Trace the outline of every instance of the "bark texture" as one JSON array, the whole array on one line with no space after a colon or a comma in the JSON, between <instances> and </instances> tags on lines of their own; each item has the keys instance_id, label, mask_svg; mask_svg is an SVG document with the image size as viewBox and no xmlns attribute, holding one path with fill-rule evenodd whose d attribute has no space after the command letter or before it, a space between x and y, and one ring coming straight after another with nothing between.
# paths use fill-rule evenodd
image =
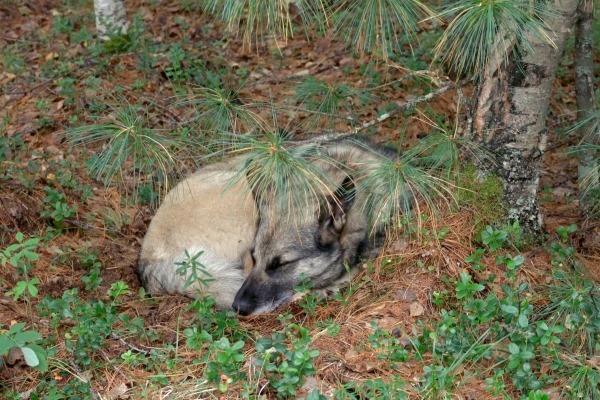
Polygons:
<instances>
[{"instance_id":1,"label":"bark texture","mask_svg":"<svg viewBox=\"0 0 600 400\"><path fill-rule=\"evenodd\" d=\"M546 117L556 70L564 48L565 41L574 25L579 0L548 0L548 7L556 13L546 20L554 46L546 42L530 38L533 50L526 54L516 54L512 52L507 62L502 62L500 54L507 54L499 50L495 60L488 67L477 90L472 123L472 137L490 151L495 157L496 164L484 168L494 172L502 179L505 191L505 200L510 221L518 221L525 230L535 233L542 231L543 221L538 207L537 196L541 162L541 157L546 147L547 140Z\"/></svg>"},{"instance_id":2,"label":"bark texture","mask_svg":"<svg viewBox=\"0 0 600 400\"><path fill-rule=\"evenodd\" d=\"M594 70L593 53L594 47L593 24L593 1L581 1L579 7L575 48L576 80L576 92L579 121L589 120L578 129L582 145L595 144L596 135L591 131L596 128L596 124L590 118L596 113L594 85ZM593 206L593 200L589 194L589 190L598 186L597 152L593 149L584 149L579 154L578 176L580 191L579 197L581 210L585 213L591 213Z\"/></svg>"},{"instance_id":3,"label":"bark texture","mask_svg":"<svg viewBox=\"0 0 600 400\"><path fill-rule=\"evenodd\" d=\"M111 36L118 34L123 34L127 33L127 23L124 3L123 0L94 0L94 4L96 20L96 26L98 34L101 39L106 40Z\"/></svg>"}]
</instances>

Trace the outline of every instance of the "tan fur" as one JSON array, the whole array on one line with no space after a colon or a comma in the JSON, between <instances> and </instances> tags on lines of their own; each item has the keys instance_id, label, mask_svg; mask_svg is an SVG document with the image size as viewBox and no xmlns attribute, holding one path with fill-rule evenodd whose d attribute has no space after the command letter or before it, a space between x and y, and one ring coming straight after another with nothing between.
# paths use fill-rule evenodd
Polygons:
<instances>
[{"instance_id":1,"label":"tan fur","mask_svg":"<svg viewBox=\"0 0 600 400\"><path fill-rule=\"evenodd\" d=\"M139 273L148 291L153 294L164 292L192 295L199 290L214 297L219 308L230 308L234 297L244 279L244 268L256 231L257 215L253 198L244 180L233 187L227 187L229 179L236 175L235 160L210 165L203 168L180 183L166 196L153 219L144 238L140 256ZM182 261L186 250L192 255L200 251L205 252L199 259L215 280L205 290L197 283L185 289L185 278L175 273L178 267L175 263Z\"/></svg>"},{"instance_id":2,"label":"tan fur","mask_svg":"<svg viewBox=\"0 0 600 400\"><path fill-rule=\"evenodd\" d=\"M244 271L244 277L247 277L251 272L254 265L254 262L250 251L246 252L243 259Z\"/></svg>"}]
</instances>

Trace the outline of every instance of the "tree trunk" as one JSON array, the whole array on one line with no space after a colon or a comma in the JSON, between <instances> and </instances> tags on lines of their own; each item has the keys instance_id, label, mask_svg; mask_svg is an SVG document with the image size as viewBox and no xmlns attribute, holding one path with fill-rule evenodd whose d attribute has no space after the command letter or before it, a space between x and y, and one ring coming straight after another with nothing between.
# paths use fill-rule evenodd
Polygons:
<instances>
[{"instance_id":1,"label":"tree trunk","mask_svg":"<svg viewBox=\"0 0 600 400\"><path fill-rule=\"evenodd\" d=\"M538 40L534 36L530 40L533 50L525 54L517 54L510 49L506 52L498 52L495 62L490 63L482 78L476 92L471 135L475 141L480 143L494 155L495 165L481 166L487 171L497 174L504 184L504 197L509 221L518 221L523 229L531 233L538 233L542 231L542 217L538 209L537 194L542 154L545 150L547 141L546 116L556 70L563 51L565 41L574 23L579 0L548 0L548 7L554 13L545 21L550 29L547 33L552 39L554 45ZM511 54L506 62L502 62L501 54Z\"/></svg>"},{"instance_id":2,"label":"tree trunk","mask_svg":"<svg viewBox=\"0 0 600 400\"><path fill-rule=\"evenodd\" d=\"M94 0L94 4L97 30L100 39L106 40L115 35L127 33L127 25L125 9L123 0Z\"/></svg>"},{"instance_id":3,"label":"tree trunk","mask_svg":"<svg viewBox=\"0 0 600 400\"><path fill-rule=\"evenodd\" d=\"M591 0L583 1L579 4L575 50L576 80L576 92L579 122L588 121L580 126L579 133L583 149L579 152L578 177L580 190L579 195L580 206L584 214L589 215L594 205L589 190L598 186L599 181L597 165L597 154L595 149L584 148L586 144L595 144L592 130L597 126L591 118L595 113L594 70L593 53L594 47L593 24L593 4Z\"/></svg>"}]
</instances>

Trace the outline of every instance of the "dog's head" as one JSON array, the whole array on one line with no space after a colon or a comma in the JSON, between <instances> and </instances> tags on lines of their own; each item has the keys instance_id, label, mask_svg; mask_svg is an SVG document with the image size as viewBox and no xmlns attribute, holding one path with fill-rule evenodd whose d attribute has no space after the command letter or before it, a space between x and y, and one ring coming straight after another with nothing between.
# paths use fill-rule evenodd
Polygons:
<instances>
[{"instance_id":1,"label":"dog's head","mask_svg":"<svg viewBox=\"0 0 600 400\"><path fill-rule=\"evenodd\" d=\"M348 219L350 211L354 204L354 184L349 176L344 181L333 195L328 196L325 203L298 219L283 217L272 212L262 212L252 252L254 267L238 292L233 303L233 309L244 315L256 314L271 311L283 304L290 302L296 293L293 287L301 283L302 277L309 279L314 285L314 290L325 290L334 285L347 274L347 264L354 264L358 246L347 246L344 237L349 233L356 235L356 232L347 232L350 225ZM366 240L366 230L358 234L359 240Z\"/></svg>"}]
</instances>

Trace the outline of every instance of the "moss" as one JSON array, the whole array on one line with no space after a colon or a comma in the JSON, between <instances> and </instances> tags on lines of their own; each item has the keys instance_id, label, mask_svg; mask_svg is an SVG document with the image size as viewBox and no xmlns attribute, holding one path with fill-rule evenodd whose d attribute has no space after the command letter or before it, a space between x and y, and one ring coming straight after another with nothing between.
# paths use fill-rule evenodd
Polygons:
<instances>
[{"instance_id":1,"label":"moss","mask_svg":"<svg viewBox=\"0 0 600 400\"><path fill-rule=\"evenodd\" d=\"M459 178L459 183L458 202L461 207L466 207L472 209L475 216L476 230L478 232L484 229L486 225L496 225L504 219L506 212L503 202L503 185L499 178L492 174L488 173L485 177L481 177L474 165L467 165L463 170Z\"/></svg>"}]
</instances>

